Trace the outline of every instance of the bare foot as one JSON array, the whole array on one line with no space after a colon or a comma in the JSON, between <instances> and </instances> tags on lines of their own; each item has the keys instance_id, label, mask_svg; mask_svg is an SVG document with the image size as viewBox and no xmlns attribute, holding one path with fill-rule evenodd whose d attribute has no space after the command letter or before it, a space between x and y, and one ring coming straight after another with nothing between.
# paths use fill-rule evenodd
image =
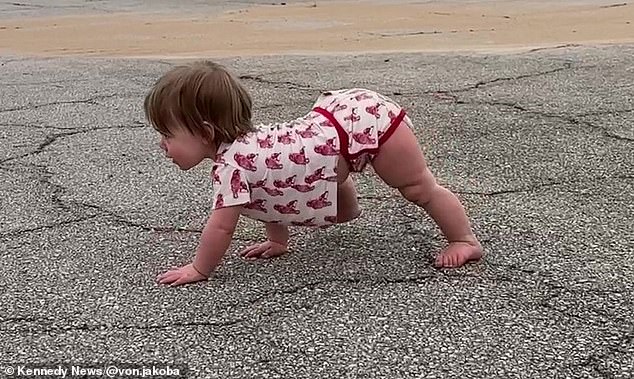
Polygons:
<instances>
[{"instance_id":1,"label":"bare foot","mask_svg":"<svg viewBox=\"0 0 634 379\"><path fill-rule=\"evenodd\" d=\"M436 259L435 264L436 267L459 267L470 261L479 260L482 256L482 247L477 241L474 244L465 242L453 242L448 245L439 255Z\"/></svg>"}]
</instances>

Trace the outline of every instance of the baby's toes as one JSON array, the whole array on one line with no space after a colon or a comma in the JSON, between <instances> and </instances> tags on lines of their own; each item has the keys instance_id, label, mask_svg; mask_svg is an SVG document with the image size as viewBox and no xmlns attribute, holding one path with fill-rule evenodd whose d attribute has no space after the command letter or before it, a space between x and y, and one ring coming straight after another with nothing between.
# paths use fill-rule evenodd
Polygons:
<instances>
[{"instance_id":1,"label":"baby's toes","mask_svg":"<svg viewBox=\"0 0 634 379\"><path fill-rule=\"evenodd\" d=\"M449 268L456 267L460 265L460 255L458 251L448 249L441 252L436 259L435 265L436 267Z\"/></svg>"},{"instance_id":2,"label":"baby's toes","mask_svg":"<svg viewBox=\"0 0 634 379\"><path fill-rule=\"evenodd\" d=\"M441 253L435 260L435 266L438 267L448 267L447 265L449 264L447 258L445 254Z\"/></svg>"}]
</instances>

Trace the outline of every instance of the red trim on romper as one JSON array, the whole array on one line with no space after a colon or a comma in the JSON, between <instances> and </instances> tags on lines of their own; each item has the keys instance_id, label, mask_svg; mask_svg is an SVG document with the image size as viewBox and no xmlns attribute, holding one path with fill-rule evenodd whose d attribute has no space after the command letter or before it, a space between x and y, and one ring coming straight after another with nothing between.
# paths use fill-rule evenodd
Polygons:
<instances>
[{"instance_id":1,"label":"red trim on romper","mask_svg":"<svg viewBox=\"0 0 634 379\"><path fill-rule=\"evenodd\" d=\"M319 113L326 118L332 123L336 130L340 140L340 144L339 149L340 149L340 153L349 164L351 160L351 158L348 148L349 148L349 141L347 133L336 119L332 113L323 108L319 107L316 107L312 110Z\"/></svg>"},{"instance_id":2,"label":"red trim on romper","mask_svg":"<svg viewBox=\"0 0 634 379\"><path fill-rule=\"evenodd\" d=\"M400 125L406 115L405 109L401 109L401 110L397 117L393 119L393 120L388 128L385 132L379 139L379 146L380 146L388 140L395 131L397 126Z\"/></svg>"},{"instance_id":3,"label":"red trim on romper","mask_svg":"<svg viewBox=\"0 0 634 379\"><path fill-rule=\"evenodd\" d=\"M325 109L320 107L316 107L312 110L319 113L330 121L334 126L340 139L340 152L349 164L354 159L365 153L374 154L378 153L382 144L384 144L395 131L396 129L401 123L406 115L405 109L401 109L400 113L392 121L390 125L383 135L379 139L378 148L367 149L363 149L353 154L349 154L349 142L348 133L343 128L333 114Z\"/></svg>"}]
</instances>

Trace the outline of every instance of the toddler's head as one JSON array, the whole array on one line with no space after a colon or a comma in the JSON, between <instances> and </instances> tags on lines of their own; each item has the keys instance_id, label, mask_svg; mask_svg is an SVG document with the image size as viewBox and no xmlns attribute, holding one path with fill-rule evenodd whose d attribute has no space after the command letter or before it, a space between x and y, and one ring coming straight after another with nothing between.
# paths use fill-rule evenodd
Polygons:
<instances>
[{"instance_id":1,"label":"toddler's head","mask_svg":"<svg viewBox=\"0 0 634 379\"><path fill-rule=\"evenodd\" d=\"M151 125L163 136L171 136L176 129L181 128L212 143L231 142L242 135L254 130L251 118L252 101L247 91L235 77L222 65L208 61L199 61L193 63L172 68L157 81L146 96L144 104L145 113Z\"/></svg>"}]
</instances>

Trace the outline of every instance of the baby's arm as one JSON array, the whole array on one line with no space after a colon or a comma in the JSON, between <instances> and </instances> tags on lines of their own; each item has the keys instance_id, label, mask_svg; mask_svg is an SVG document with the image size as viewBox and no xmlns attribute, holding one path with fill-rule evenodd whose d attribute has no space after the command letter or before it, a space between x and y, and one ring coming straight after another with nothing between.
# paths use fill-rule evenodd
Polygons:
<instances>
[{"instance_id":1,"label":"baby's arm","mask_svg":"<svg viewBox=\"0 0 634 379\"><path fill-rule=\"evenodd\" d=\"M224 254L229 246L240 215L241 206L233 206L214 210L203 231L193 264L194 268L203 275L209 276L220 262Z\"/></svg>"},{"instance_id":2,"label":"baby's arm","mask_svg":"<svg viewBox=\"0 0 634 379\"><path fill-rule=\"evenodd\" d=\"M245 258L250 259L254 259L259 257L264 258L272 258L286 253L289 250L287 249L289 236L288 228L286 226L274 223L265 223L267 241L262 243L252 245L243 250L240 254Z\"/></svg>"},{"instance_id":3,"label":"baby's arm","mask_svg":"<svg viewBox=\"0 0 634 379\"><path fill-rule=\"evenodd\" d=\"M289 232L286 226L274 223L266 223L265 228L268 241L274 242L280 244L284 246L288 246Z\"/></svg>"},{"instance_id":4,"label":"baby's arm","mask_svg":"<svg viewBox=\"0 0 634 379\"><path fill-rule=\"evenodd\" d=\"M240 215L241 206L233 206L214 210L208 220L206 225L203 230L193 263L187 265L177 269L168 271L158 277L159 283L164 284L178 285L207 279L219 263L229 246Z\"/></svg>"}]
</instances>

